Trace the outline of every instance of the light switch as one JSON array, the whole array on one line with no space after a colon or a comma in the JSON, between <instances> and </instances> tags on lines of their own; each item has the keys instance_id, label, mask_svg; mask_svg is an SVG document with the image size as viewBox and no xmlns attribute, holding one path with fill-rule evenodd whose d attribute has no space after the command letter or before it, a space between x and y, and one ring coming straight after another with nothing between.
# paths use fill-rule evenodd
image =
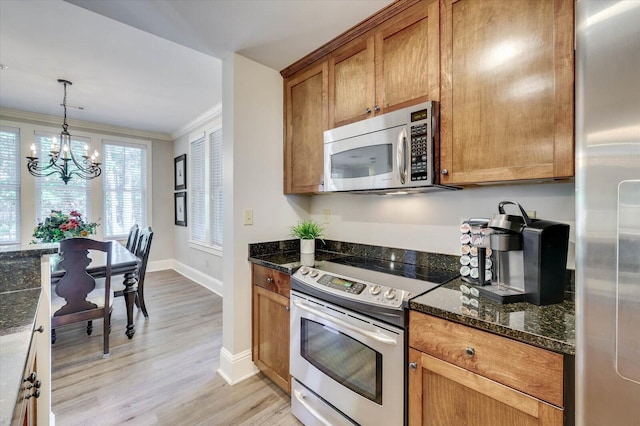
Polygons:
<instances>
[{"instance_id":1,"label":"light switch","mask_svg":"<svg viewBox=\"0 0 640 426\"><path fill-rule=\"evenodd\" d=\"M330 209L323 209L323 223L325 224L329 224L330 222L330 217L331 213Z\"/></svg>"},{"instance_id":2,"label":"light switch","mask_svg":"<svg viewBox=\"0 0 640 426\"><path fill-rule=\"evenodd\" d=\"M244 225L253 225L253 210L251 209L245 209L244 212Z\"/></svg>"}]
</instances>

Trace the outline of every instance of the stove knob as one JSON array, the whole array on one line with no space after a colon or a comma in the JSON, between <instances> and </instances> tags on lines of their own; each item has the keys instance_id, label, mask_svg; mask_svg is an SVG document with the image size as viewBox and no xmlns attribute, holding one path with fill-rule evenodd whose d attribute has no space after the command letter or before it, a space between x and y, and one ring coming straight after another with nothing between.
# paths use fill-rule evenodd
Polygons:
<instances>
[{"instance_id":1,"label":"stove knob","mask_svg":"<svg viewBox=\"0 0 640 426\"><path fill-rule=\"evenodd\" d=\"M300 268L300 273L303 275L307 275L310 271L308 267L304 266Z\"/></svg>"},{"instance_id":2,"label":"stove knob","mask_svg":"<svg viewBox=\"0 0 640 426\"><path fill-rule=\"evenodd\" d=\"M388 299L394 299L396 295L396 293L395 289L391 288L390 288L384 293L384 297Z\"/></svg>"},{"instance_id":3,"label":"stove knob","mask_svg":"<svg viewBox=\"0 0 640 426\"><path fill-rule=\"evenodd\" d=\"M375 296L376 295L378 295L381 291L381 287L378 285L373 285L370 290L370 293Z\"/></svg>"},{"instance_id":4,"label":"stove knob","mask_svg":"<svg viewBox=\"0 0 640 426\"><path fill-rule=\"evenodd\" d=\"M310 273L310 276L315 278L316 277L317 277L319 273L318 270L312 269Z\"/></svg>"}]
</instances>

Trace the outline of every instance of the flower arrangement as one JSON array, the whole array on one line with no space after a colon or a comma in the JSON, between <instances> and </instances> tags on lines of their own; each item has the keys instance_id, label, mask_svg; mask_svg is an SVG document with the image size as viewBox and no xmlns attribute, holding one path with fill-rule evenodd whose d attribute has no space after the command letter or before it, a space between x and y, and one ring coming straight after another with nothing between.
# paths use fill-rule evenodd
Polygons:
<instances>
[{"instance_id":1,"label":"flower arrangement","mask_svg":"<svg viewBox=\"0 0 640 426\"><path fill-rule=\"evenodd\" d=\"M95 222L85 222L82 218L82 214L73 209L69 214L63 214L62 211L52 210L50 216L40 223L35 227L33 236L35 239L31 242L32 244L57 242L64 239L76 237L85 237L96 233L96 229L99 224Z\"/></svg>"}]
</instances>

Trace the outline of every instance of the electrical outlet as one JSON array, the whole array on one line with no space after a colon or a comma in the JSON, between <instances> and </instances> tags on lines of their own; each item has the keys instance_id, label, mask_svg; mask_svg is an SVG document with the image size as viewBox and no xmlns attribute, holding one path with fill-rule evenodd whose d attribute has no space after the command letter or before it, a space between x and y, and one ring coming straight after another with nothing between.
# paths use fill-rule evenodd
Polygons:
<instances>
[{"instance_id":1,"label":"electrical outlet","mask_svg":"<svg viewBox=\"0 0 640 426\"><path fill-rule=\"evenodd\" d=\"M251 209L245 209L244 212L244 225L253 225L253 210Z\"/></svg>"},{"instance_id":2,"label":"electrical outlet","mask_svg":"<svg viewBox=\"0 0 640 426\"><path fill-rule=\"evenodd\" d=\"M330 217L331 213L330 209L323 209L323 223L326 224L330 224Z\"/></svg>"}]
</instances>

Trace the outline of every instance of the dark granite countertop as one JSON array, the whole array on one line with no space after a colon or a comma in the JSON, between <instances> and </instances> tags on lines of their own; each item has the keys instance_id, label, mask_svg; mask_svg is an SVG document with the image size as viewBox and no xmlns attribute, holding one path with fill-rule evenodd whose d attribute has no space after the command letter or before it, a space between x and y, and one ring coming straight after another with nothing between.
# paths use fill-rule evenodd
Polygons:
<instances>
[{"instance_id":1,"label":"dark granite countertop","mask_svg":"<svg viewBox=\"0 0 640 426\"><path fill-rule=\"evenodd\" d=\"M526 302L506 304L500 304L480 295L474 299L479 303L477 307L462 302L460 284L470 285L458 278L429 292L412 299L409 304L410 309L436 316L500 335L556 352L571 355L575 355L575 316L574 293L566 292L565 302L546 306L537 306ZM327 260L347 254L380 259L388 259L413 264L457 270L459 257L418 252L414 251L331 241L321 245L317 240L315 260ZM292 275L301 265L299 247L295 240L250 244L248 261Z\"/></svg>"},{"instance_id":2,"label":"dark granite countertop","mask_svg":"<svg viewBox=\"0 0 640 426\"><path fill-rule=\"evenodd\" d=\"M41 290L41 259L42 255L55 252L56 248L35 248L26 250L11 251L5 250L0 251L0 393L0 424L10 424L22 380L23 372L26 366L29 348L31 343Z\"/></svg>"},{"instance_id":3,"label":"dark granite countertop","mask_svg":"<svg viewBox=\"0 0 640 426\"><path fill-rule=\"evenodd\" d=\"M566 292L565 302L544 306L537 306L526 302L506 304L500 304L480 295L474 298L469 295L465 295L469 300L474 299L478 302L477 308L469 303L462 303L460 285L472 286L458 278L410 301L410 309L433 315L514 339L526 343L556 352L571 355L575 355L575 310L573 293Z\"/></svg>"}]
</instances>

